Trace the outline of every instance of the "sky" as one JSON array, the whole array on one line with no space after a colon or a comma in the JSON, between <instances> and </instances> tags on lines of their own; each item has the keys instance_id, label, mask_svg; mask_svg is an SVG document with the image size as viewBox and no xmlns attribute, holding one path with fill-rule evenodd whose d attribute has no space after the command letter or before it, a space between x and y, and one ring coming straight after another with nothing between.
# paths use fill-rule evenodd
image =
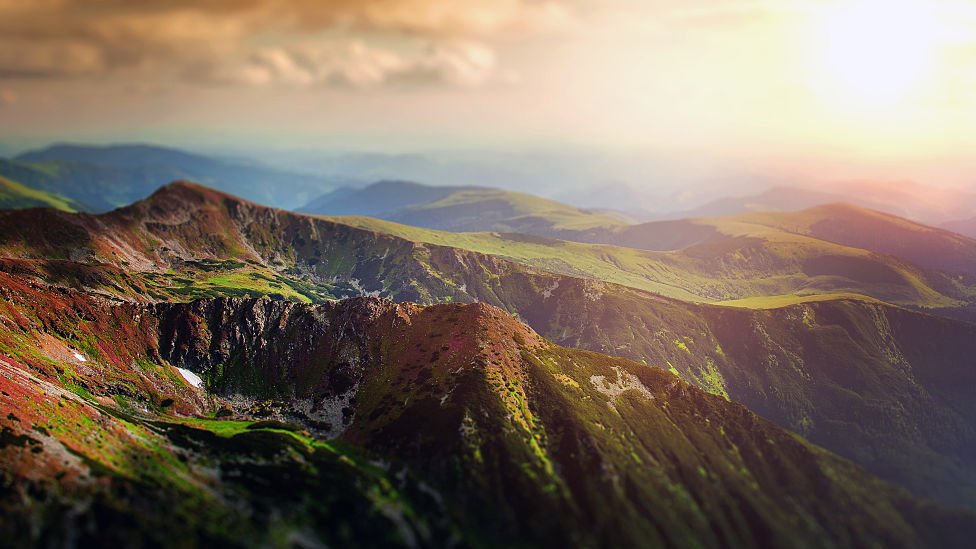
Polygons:
<instances>
[{"instance_id":1,"label":"sky","mask_svg":"<svg viewBox=\"0 0 976 549\"><path fill-rule=\"evenodd\" d=\"M493 149L576 149L680 158L735 161L755 169L816 170L928 178L952 184L968 184L976 133L976 5L966 0L203 0L188 2L160 0L0 0L0 141L31 143L47 140L111 142L136 140L193 146L339 147L358 150Z\"/></svg>"}]
</instances>

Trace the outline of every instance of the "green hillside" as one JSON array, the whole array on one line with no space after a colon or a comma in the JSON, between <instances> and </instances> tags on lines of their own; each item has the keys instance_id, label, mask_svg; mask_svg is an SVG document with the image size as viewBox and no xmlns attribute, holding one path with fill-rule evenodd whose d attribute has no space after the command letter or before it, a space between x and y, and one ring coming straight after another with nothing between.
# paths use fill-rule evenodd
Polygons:
<instances>
[{"instance_id":1,"label":"green hillside","mask_svg":"<svg viewBox=\"0 0 976 549\"><path fill-rule=\"evenodd\" d=\"M976 289L971 281L924 269L900 258L757 224L730 219L706 228L707 235L698 242L675 250L664 252L618 246L580 243L507 233L448 233L391 223L369 218L335 218L338 222L426 243L461 248L502 257L533 267L569 275L590 277L686 300L720 303L730 302L743 306L767 307L770 298L780 303L801 302L813 296L842 296L854 294L902 305L924 308L969 308L976 298Z\"/></svg>"},{"instance_id":2,"label":"green hillside","mask_svg":"<svg viewBox=\"0 0 976 549\"><path fill-rule=\"evenodd\" d=\"M71 212L78 211L85 209L82 205L74 201L55 194L37 190L12 180L0 176L0 209L19 209L45 207Z\"/></svg>"},{"instance_id":3,"label":"green hillside","mask_svg":"<svg viewBox=\"0 0 976 549\"><path fill-rule=\"evenodd\" d=\"M896 256L912 262L922 267L964 276L968 279L976 278L976 240L945 230L927 226L891 215L844 204L833 204L791 213L776 213L754 214L737 218L754 224L767 226L794 233L808 235L822 240Z\"/></svg>"}]
</instances>

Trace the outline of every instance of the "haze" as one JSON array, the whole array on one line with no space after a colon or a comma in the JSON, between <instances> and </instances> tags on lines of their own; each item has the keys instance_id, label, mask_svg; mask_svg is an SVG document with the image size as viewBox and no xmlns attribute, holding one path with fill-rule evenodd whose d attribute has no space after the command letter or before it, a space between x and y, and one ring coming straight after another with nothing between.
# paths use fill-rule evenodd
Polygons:
<instances>
[{"instance_id":1,"label":"haze","mask_svg":"<svg viewBox=\"0 0 976 549\"><path fill-rule=\"evenodd\" d=\"M9 150L64 140L102 143L138 141L239 152L302 150L425 151L563 151L641 159L670 167L636 183L652 186L663 174L695 181L731 173L814 179L865 177L908 179L953 186L969 185L973 162L967 158L976 137L976 9L966 2L949 0L717 1L539 0L242 1L206 0L183 6L161 0L134 3L115 0L0 0L0 140Z\"/></svg>"}]
</instances>

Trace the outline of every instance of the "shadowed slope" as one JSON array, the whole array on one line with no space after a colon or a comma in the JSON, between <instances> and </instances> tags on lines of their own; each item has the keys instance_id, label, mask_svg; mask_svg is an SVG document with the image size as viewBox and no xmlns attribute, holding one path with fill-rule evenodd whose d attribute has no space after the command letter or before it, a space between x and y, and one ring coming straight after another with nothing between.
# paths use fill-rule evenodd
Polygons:
<instances>
[{"instance_id":1,"label":"shadowed slope","mask_svg":"<svg viewBox=\"0 0 976 549\"><path fill-rule=\"evenodd\" d=\"M223 299L189 304L151 306L92 304L85 323L66 319L24 334L71 343L70 333L90 329L92 319L107 338L126 332L136 358L164 370L172 365L193 369L234 408L238 421L186 419L135 406L124 412L107 399L111 389L93 382L82 397L66 394L57 376L30 373L29 365L46 359L30 356L25 340L4 353L3 423L13 442L1 449L5 482L50 495L34 516L64 526L58 506L81 496L85 540L126 540L159 526L138 510L172 501L189 518L167 529L171 540L256 543L266 535L368 545L426 543L443 544L452 534L473 545L537 544L683 546L771 545L775 546L960 545L972 535L972 517L922 503L758 418L743 408L690 386L666 372L625 360L553 346L502 311L486 305L420 307L367 298L314 306L283 302ZM103 350L86 350L86 366L98 376L115 360ZM79 480L57 495L49 493L51 479L62 471ZM293 421L340 441L327 442L282 421L253 421L260 416ZM87 424L84 438L58 424ZM56 461L66 446L82 460ZM19 491L5 491L4 508L23 495ZM81 366L56 359L65 376ZM24 476L24 465L43 462L46 467ZM241 522L241 508L254 513L252 527ZM245 507L226 506L226 497Z\"/></svg>"}]
</instances>

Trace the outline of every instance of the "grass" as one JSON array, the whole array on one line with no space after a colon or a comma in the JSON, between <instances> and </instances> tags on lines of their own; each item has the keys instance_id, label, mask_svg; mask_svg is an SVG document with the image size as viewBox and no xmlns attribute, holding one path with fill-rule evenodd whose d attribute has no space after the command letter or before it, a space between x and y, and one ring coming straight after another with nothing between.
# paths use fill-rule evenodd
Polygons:
<instances>
[{"instance_id":1,"label":"grass","mask_svg":"<svg viewBox=\"0 0 976 549\"><path fill-rule=\"evenodd\" d=\"M59 195L34 189L15 181L0 176L0 209L11 209L37 207L48 207L70 212L78 212L79 205L75 202Z\"/></svg>"},{"instance_id":2,"label":"grass","mask_svg":"<svg viewBox=\"0 0 976 549\"><path fill-rule=\"evenodd\" d=\"M147 280L157 289L187 299L194 299L221 296L279 296L283 299L308 303L321 300L328 297L325 291L313 285L304 284L289 277L279 275L268 269L238 262L227 262L221 265L207 264L203 270L190 269L163 276L146 276ZM223 267L229 271L216 274Z\"/></svg>"},{"instance_id":3,"label":"grass","mask_svg":"<svg viewBox=\"0 0 976 549\"><path fill-rule=\"evenodd\" d=\"M445 215L445 210L450 208L452 212L464 212L474 219L484 219L484 212L496 209L499 217L497 223L502 226L509 225L513 231L523 224L528 223L548 225L550 230L582 230L623 226L620 218L610 215L584 211L562 203L532 195L495 189L467 189L455 192L441 199L410 209L414 212L424 212L434 216Z\"/></svg>"},{"instance_id":4,"label":"grass","mask_svg":"<svg viewBox=\"0 0 976 549\"><path fill-rule=\"evenodd\" d=\"M724 306L755 309L775 309L799 304L840 300L853 300L871 303L882 303L882 301L861 294L851 293L827 293L825 294L795 294L763 296L717 302L714 304Z\"/></svg>"},{"instance_id":5,"label":"grass","mask_svg":"<svg viewBox=\"0 0 976 549\"><path fill-rule=\"evenodd\" d=\"M846 294L865 296L897 304L930 307L959 307L973 290L967 287L955 287L951 296L941 293L925 280L928 274L902 262L861 249L835 244L807 236L733 220L724 223L718 228L728 238L717 243L671 252L652 251L608 245L581 243L497 233L456 233L426 229L364 217L341 217L334 220L355 227L393 235L416 242L464 249L497 256L546 271L601 280L689 301L731 304L736 306L765 308L777 300L787 304L808 295L836 296Z\"/></svg>"}]
</instances>

